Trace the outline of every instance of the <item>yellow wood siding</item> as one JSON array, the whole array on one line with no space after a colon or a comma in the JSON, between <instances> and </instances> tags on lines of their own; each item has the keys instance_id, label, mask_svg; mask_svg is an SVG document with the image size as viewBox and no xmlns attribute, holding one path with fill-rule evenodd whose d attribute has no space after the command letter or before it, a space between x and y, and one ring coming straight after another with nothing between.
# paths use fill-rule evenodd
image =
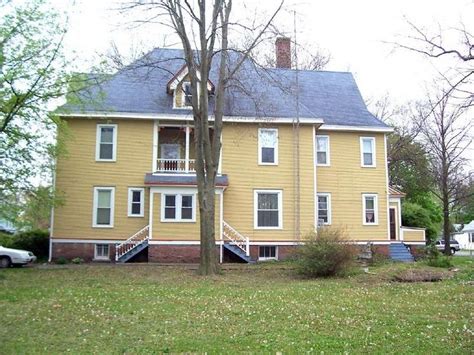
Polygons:
<instances>
[{"instance_id":1,"label":"yellow wood siding","mask_svg":"<svg viewBox=\"0 0 474 355\"><path fill-rule=\"evenodd\" d=\"M421 242L425 241L425 231L420 229L416 230L417 229L403 229L403 241L412 242Z\"/></svg>"},{"instance_id":2,"label":"yellow wood siding","mask_svg":"<svg viewBox=\"0 0 474 355\"><path fill-rule=\"evenodd\" d=\"M161 193L153 193L153 207L152 240L176 240L181 241L185 240L187 241L191 240L198 241L200 238L200 217L198 205L198 201L196 201L196 222L161 222ZM215 236L216 240L220 240L220 196L216 194L215 205ZM197 199L197 194L195 198Z\"/></svg>"},{"instance_id":3,"label":"yellow wood siding","mask_svg":"<svg viewBox=\"0 0 474 355\"><path fill-rule=\"evenodd\" d=\"M278 128L278 165L258 165L258 125L252 124L226 124L223 130L222 172L229 175L229 186L224 193L224 220L238 231L252 240L294 240L294 194L293 140L292 125L273 125L269 123L263 127L272 128ZM302 126L300 130L301 184L301 231L303 235L309 232L314 226L313 149L313 126ZM283 230L262 230L254 229L254 190L266 190L282 190L283 196Z\"/></svg>"},{"instance_id":4,"label":"yellow wood siding","mask_svg":"<svg viewBox=\"0 0 474 355\"><path fill-rule=\"evenodd\" d=\"M64 205L55 209L54 224L54 238L102 239L125 239L143 227L148 224L148 200L149 192L145 189L145 210L144 217L128 217L128 187L143 187L145 173L152 171L152 160L153 122L140 120L119 120L113 121L105 120L67 119L72 137L67 141L67 156L58 158L56 178L56 188L66 196ZM92 228L93 210L93 190L94 186L115 187L115 209L114 228ZM96 146L96 135L97 123L112 123L117 124L117 157L116 162L95 162Z\"/></svg>"},{"instance_id":5,"label":"yellow wood siding","mask_svg":"<svg viewBox=\"0 0 474 355\"><path fill-rule=\"evenodd\" d=\"M125 239L149 223L149 187L145 191L145 216L141 218L127 217L128 187L143 187L145 174L152 171L153 120L107 120L67 119L72 136L67 143L68 155L59 159L56 180L57 189L65 194L65 204L55 210L54 238L92 239ZM222 173L229 176L229 185L224 194L224 219L238 231L253 241L294 241L294 213L295 199L294 182L293 131L291 125L274 124L270 121L266 124L226 123L223 129ZM317 166L317 192L331 193L331 215L332 225L345 228L352 240L388 240L387 188L384 138L384 134L325 131L321 131L321 135L330 135L330 166ZM315 221L313 127L309 125L302 125L300 129L300 159L301 205L300 229L303 236L313 229ZM282 229L266 230L254 228L254 190L281 190L283 203ZM197 223L161 223L160 193L154 193L153 236L154 240L199 240L199 215L197 208ZM114 228L92 228L93 202L93 190L95 186L115 187L115 209ZM97 123L117 123L117 162L95 162ZM278 128L278 165L258 165L258 127ZM374 226L363 225L362 212L362 193L375 193L378 197L378 224ZM376 168L362 168L360 158L360 136L376 137ZM219 224L219 196L216 196L216 238L220 237Z\"/></svg>"},{"instance_id":6,"label":"yellow wood siding","mask_svg":"<svg viewBox=\"0 0 474 355\"><path fill-rule=\"evenodd\" d=\"M389 238L388 234L387 189L384 134L346 132L320 131L316 134L328 135L330 139L330 166L317 166L317 192L331 193L332 226L347 229L349 238L355 240L385 240ZM363 210L362 197L363 193L373 193L378 195L378 225L363 225ZM360 137L375 137L376 161L376 168L361 168Z\"/></svg>"}]
</instances>

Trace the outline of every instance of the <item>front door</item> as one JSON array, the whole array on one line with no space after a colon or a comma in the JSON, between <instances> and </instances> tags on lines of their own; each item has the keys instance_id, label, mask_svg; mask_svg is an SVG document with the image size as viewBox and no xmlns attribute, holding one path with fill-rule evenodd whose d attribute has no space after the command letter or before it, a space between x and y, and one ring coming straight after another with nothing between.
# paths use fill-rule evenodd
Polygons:
<instances>
[{"instance_id":1,"label":"front door","mask_svg":"<svg viewBox=\"0 0 474 355\"><path fill-rule=\"evenodd\" d=\"M395 208L391 208L389 209L390 221L390 239L392 240L396 240L396 219Z\"/></svg>"}]
</instances>

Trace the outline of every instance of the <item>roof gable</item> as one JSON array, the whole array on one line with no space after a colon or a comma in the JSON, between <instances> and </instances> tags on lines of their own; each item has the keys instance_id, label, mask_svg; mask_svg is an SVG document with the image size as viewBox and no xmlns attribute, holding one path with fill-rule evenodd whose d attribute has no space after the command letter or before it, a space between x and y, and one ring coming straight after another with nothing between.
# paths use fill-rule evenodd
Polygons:
<instances>
[{"instance_id":1,"label":"roof gable","mask_svg":"<svg viewBox=\"0 0 474 355\"><path fill-rule=\"evenodd\" d=\"M167 84L166 88L168 93L172 93L184 79L188 76L189 72L188 66L185 63L180 69L170 80ZM207 88L209 92L213 92L215 88L214 84L208 79L207 86ZM197 71L197 74L198 80L202 80L201 79L200 71Z\"/></svg>"}]
</instances>

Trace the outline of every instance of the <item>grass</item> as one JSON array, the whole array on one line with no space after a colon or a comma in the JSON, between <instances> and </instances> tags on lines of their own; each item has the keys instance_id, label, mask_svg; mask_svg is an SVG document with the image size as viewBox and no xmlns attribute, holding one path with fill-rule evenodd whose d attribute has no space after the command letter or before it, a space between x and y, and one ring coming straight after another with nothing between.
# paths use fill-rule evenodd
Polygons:
<instances>
[{"instance_id":1,"label":"grass","mask_svg":"<svg viewBox=\"0 0 474 355\"><path fill-rule=\"evenodd\" d=\"M457 257L453 259L460 270L452 278L434 283L396 283L390 281L393 275L411 268L428 268L420 262L414 266L387 263L370 269L370 274L353 273L350 278L306 280L295 277L290 264L277 263L226 270L223 275L205 278L184 267L167 267L152 265L61 265L46 267L0 270L0 341L2 354L35 353L141 353L186 352L229 353L244 352L274 352L380 353L473 353L473 337L474 279L472 259Z\"/></svg>"}]
</instances>

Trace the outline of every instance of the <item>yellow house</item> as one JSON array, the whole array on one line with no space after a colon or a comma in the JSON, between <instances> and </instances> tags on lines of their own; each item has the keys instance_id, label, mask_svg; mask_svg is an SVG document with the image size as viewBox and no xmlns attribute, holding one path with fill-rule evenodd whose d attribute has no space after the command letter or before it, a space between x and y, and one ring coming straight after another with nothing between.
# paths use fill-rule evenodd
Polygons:
<instances>
[{"instance_id":1,"label":"yellow house","mask_svg":"<svg viewBox=\"0 0 474 355\"><path fill-rule=\"evenodd\" d=\"M283 259L319 224L343 228L354 243L364 244L371 242L387 252L393 243L424 244L424 231L404 229L401 225L401 193L388 187L387 152L386 137L393 130L369 113L351 74L342 72L296 71L288 67L264 69L243 65L245 72L228 91L222 135L222 146L216 194L216 241L221 261ZM65 203L54 210L51 232L51 257L80 257L90 260L126 261L141 258L156 262L197 262L199 258L199 216L196 185L193 122L189 84L181 50L156 49L148 55L115 75L95 90L103 99L100 105L68 106L62 115L68 126L67 156L58 159L55 186L65 196ZM207 84L212 111L214 86L211 79ZM155 65L152 70L142 63L151 60ZM277 46L289 46L289 41L277 41Z\"/></svg>"}]
</instances>

